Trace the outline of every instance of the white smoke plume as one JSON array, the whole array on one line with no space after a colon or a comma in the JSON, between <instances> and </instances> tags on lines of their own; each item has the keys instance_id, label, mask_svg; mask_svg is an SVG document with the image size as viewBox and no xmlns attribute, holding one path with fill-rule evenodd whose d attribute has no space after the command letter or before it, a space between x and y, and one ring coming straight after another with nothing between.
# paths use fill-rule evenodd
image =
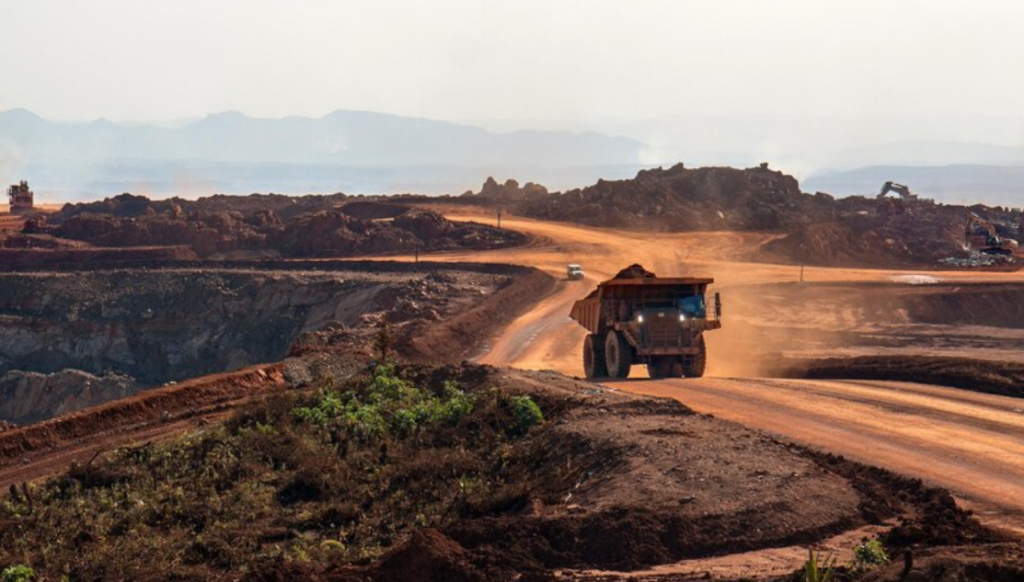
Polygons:
<instances>
[{"instance_id":1,"label":"white smoke plume","mask_svg":"<svg viewBox=\"0 0 1024 582\"><path fill-rule=\"evenodd\" d=\"M17 182L19 174L25 165L26 159L23 150L13 143L5 141L0 141L0 185L4 186L4 190L6 190L6 185Z\"/></svg>"}]
</instances>

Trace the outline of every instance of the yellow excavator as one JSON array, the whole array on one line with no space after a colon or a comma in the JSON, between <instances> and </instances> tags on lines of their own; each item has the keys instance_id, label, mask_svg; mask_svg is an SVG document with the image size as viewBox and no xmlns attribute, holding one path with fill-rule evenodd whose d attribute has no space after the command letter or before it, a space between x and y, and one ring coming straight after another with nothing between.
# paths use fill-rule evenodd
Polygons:
<instances>
[{"instance_id":1,"label":"yellow excavator","mask_svg":"<svg viewBox=\"0 0 1024 582\"><path fill-rule=\"evenodd\" d=\"M885 197L890 192L897 194L904 200L912 200L917 199L917 196L911 192L908 186L891 181L887 181L883 185L876 198L880 199Z\"/></svg>"},{"instance_id":2,"label":"yellow excavator","mask_svg":"<svg viewBox=\"0 0 1024 582\"><path fill-rule=\"evenodd\" d=\"M1020 247L1018 241L1012 239L1000 237L994 224L974 213L969 211L966 232L966 244L968 248L987 254L1010 256Z\"/></svg>"}]
</instances>

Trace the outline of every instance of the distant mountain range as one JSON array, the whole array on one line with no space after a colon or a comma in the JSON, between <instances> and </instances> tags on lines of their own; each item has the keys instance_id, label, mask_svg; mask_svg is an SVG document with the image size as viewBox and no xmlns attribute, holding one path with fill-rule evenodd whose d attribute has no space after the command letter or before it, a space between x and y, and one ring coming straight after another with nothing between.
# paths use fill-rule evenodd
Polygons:
<instances>
[{"instance_id":1,"label":"distant mountain range","mask_svg":"<svg viewBox=\"0 0 1024 582\"><path fill-rule=\"evenodd\" d=\"M26 110L0 111L0 171L7 180L28 179L42 198L83 198L116 194L124 190L155 195L264 192L299 193L319 192L378 193L413 191L428 193L458 193L480 185L488 175L543 182L557 188L592 182L600 177L629 177L637 171L643 142L591 132L525 131L495 133L473 126L369 112L337 111L319 118L289 117L278 119L252 118L236 112L219 113L177 126L115 123L105 120L82 123L48 121Z\"/></svg>"},{"instance_id":2,"label":"distant mountain range","mask_svg":"<svg viewBox=\"0 0 1024 582\"><path fill-rule=\"evenodd\" d=\"M153 197L270 192L289 194L325 193L374 194L402 193L455 194L478 188L488 176L541 183L553 191L587 186L599 180L632 178L638 170L652 167L652 149L639 140L594 132L530 131L494 132L470 125L368 112L340 110L321 117L254 118L232 111L174 123L54 122L22 109L0 112L0 182L28 179L41 201L73 201L100 198L128 191ZM917 140L888 142L852 150L809 152L803 164L803 191L824 191L837 195L874 195L885 180L906 183L919 194L947 202L977 202L1024 207L1024 148L957 142ZM658 161L667 168L675 163L752 166L763 160L748 152L723 150ZM707 127L687 138L698 145L715 130ZM800 160L799 152L782 153L780 158ZM837 170L805 170L826 165Z\"/></svg>"}]
</instances>

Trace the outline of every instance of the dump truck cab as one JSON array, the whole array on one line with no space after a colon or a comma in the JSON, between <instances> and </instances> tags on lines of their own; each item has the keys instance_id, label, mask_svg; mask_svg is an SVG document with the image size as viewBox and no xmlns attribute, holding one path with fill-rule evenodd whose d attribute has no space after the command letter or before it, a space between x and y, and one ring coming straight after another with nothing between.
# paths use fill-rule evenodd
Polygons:
<instances>
[{"instance_id":1,"label":"dump truck cab","mask_svg":"<svg viewBox=\"0 0 1024 582\"><path fill-rule=\"evenodd\" d=\"M584 279L584 272L580 265L576 264L569 264L567 267L567 280L580 280Z\"/></svg>"},{"instance_id":2,"label":"dump truck cab","mask_svg":"<svg viewBox=\"0 0 1024 582\"><path fill-rule=\"evenodd\" d=\"M618 277L602 283L587 297L576 302L570 316L591 333L585 340L583 359L587 378L624 378L629 376L632 364L646 364L651 378L698 377L703 376L707 358L704 332L721 327L721 301L718 293L709 297L707 290L713 279L680 277L666 278L644 277Z\"/></svg>"}]
</instances>

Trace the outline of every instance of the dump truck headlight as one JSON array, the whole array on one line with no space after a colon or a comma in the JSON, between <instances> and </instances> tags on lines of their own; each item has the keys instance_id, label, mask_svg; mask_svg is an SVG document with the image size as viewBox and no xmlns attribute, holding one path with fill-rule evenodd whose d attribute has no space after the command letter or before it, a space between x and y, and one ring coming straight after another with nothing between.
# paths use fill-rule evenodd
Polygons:
<instances>
[{"instance_id":1,"label":"dump truck headlight","mask_svg":"<svg viewBox=\"0 0 1024 582\"><path fill-rule=\"evenodd\" d=\"M679 321L681 322L685 322L686 320L686 315L681 313L679 316Z\"/></svg>"},{"instance_id":2,"label":"dump truck headlight","mask_svg":"<svg viewBox=\"0 0 1024 582\"><path fill-rule=\"evenodd\" d=\"M644 319L644 318L642 314L638 314L637 317L638 324L639 323L643 323Z\"/></svg>"}]
</instances>

